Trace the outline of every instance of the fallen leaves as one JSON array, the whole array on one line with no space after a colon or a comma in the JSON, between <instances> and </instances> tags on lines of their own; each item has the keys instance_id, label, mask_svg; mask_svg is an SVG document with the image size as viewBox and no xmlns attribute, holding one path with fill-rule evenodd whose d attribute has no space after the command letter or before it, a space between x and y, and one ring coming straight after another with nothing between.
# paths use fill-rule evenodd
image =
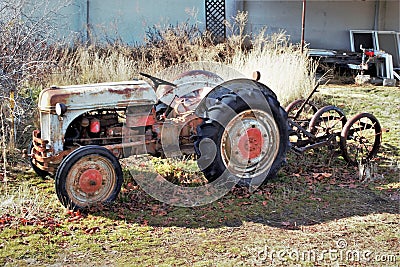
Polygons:
<instances>
[{"instance_id":1,"label":"fallen leaves","mask_svg":"<svg viewBox=\"0 0 400 267\"><path fill-rule=\"evenodd\" d=\"M1 216L0 219L0 229L4 228L11 225L11 224L15 219L15 217L11 216L6 214L6 215Z\"/></svg>"},{"instance_id":2,"label":"fallen leaves","mask_svg":"<svg viewBox=\"0 0 400 267\"><path fill-rule=\"evenodd\" d=\"M330 182L332 180L328 178L333 178L333 177L332 173L324 172L317 172L313 173L309 174L311 175L306 176L306 180L309 185L312 185L316 183L326 182ZM333 181L335 180L333 179L332 179Z\"/></svg>"},{"instance_id":3,"label":"fallen leaves","mask_svg":"<svg viewBox=\"0 0 400 267\"><path fill-rule=\"evenodd\" d=\"M328 178L332 177L332 173L328 173L324 172L322 173L313 173L313 178L316 180L320 181L324 179L324 178Z\"/></svg>"},{"instance_id":4,"label":"fallen leaves","mask_svg":"<svg viewBox=\"0 0 400 267\"><path fill-rule=\"evenodd\" d=\"M400 193L396 193L398 192L394 193L390 195L390 199L394 201L400 201Z\"/></svg>"},{"instance_id":5,"label":"fallen leaves","mask_svg":"<svg viewBox=\"0 0 400 267\"><path fill-rule=\"evenodd\" d=\"M343 188L347 187L351 189L354 189L358 187L359 186L353 183L346 183L348 184L344 183L342 183L338 185L339 187Z\"/></svg>"},{"instance_id":6,"label":"fallen leaves","mask_svg":"<svg viewBox=\"0 0 400 267\"><path fill-rule=\"evenodd\" d=\"M80 221L83 217L82 213L79 210L77 211L68 210L67 213L67 215L70 217L65 220L68 222L73 222Z\"/></svg>"},{"instance_id":7,"label":"fallen leaves","mask_svg":"<svg viewBox=\"0 0 400 267\"><path fill-rule=\"evenodd\" d=\"M347 188L354 189L359 187L360 181L356 179L357 175L355 170L352 172L346 169L342 169L340 170L327 167L319 166L321 167L315 167L313 171L307 171L303 170L298 173L293 173L290 175L298 180L298 185L305 181L307 185L309 190L314 190L316 186L323 185L336 185L341 188Z\"/></svg>"},{"instance_id":8,"label":"fallen leaves","mask_svg":"<svg viewBox=\"0 0 400 267\"><path fill-rule=\"evenodd\" d=\"M322 199L318 197L314 197L312 194L309 198L309 199L320 202L322 201Z\"/></svg>"},{"instance_id":9,"label":"fallen leaves","mask_svg":"<svg viewBox=\"0 0 400 267\"><path fill-rule=\"evenodd\" d=\"M52 217L47 217L39 222L39 225L43 228L47 228L51 231L53 231L57 228L60 228L62 226L61 222L60 222L56 219Z\"/></svg>"},{"instance_id":10,"label":"fallen leaves","mask_svg":"<svg viewBox=\"0 0 400 267\"><path fill-rule=\"evenodd\" d=\"M281 222L281 225L287 227L291 225L291 223L289 222Z\"/></svg>"},{"instance_id":11,"label":"fallen leaves","mask_svg":"<svg viewBox=\"0 0 400 267\"><path fill-rule=\"evenodd\" d=\"M89 234L91 235L100 231L100 227L98 226L93 226L95 227L85 228L83 230L85 234Z\"/></svg>"},{"instance_id":12,"label":"fallen leaves","mask_svg":"<svg viewBox=\"0 0 400 267\"><path fill-rule=\"evenodd\" d=\"M152 216L166 216L168 213L166 209L160 205L152 205L151 207L152 213L151 211Z\"/></svg>"},{"instance_id":13,"label":"fallen leaves","mask_svg":"<svg viewBox=\"0 0 400 267\"><path fill-rule=\"evenodd\" d=\"M245 201L244 202L240 202L239 201L238 206L250 205L254 203L249 201Z\"/></svg>"},{"instance_id":14,"label":"fallen leaves","mask_svg":"<svg viewBox=\"0 0 400 267\"><path fill-rule=\"evenodd\" d=\"M291 230L299 230L300 228L295 221L294 223L288 221L284 221L280 223L281 225L282 226L286 229Z\"/></svg>"},{"instance_id":15,"label":"fallen leaves","mask_svg":"<svg viewBox=\"0 0 400 267\"><path fill-rule=\"evenodd\" d=\"M35 226L42 228L47 228L51 230L52 231L56 228L60 227L61 223L56 219L52 217L47 217L39 218L37 217L29 218L12 216L7 214L0 216L0 229L2 229L8 227L22 225L22 226L26 226L30 225Z\"/></svg>"}]
</instances>

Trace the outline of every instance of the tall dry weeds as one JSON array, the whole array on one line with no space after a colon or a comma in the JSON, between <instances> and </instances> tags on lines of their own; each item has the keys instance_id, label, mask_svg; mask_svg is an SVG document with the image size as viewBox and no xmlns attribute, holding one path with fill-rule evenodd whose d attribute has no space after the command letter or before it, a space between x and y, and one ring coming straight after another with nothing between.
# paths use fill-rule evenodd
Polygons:
<instances>
[{"instance_id":1,"label":"tall dry weeds","mask_svg":"<svg viewBox=\"0 0 400 267\"><path fill-rule=\"evenodd\" d=\"M94 45L87 47L83 45L79 45L72 49L67 47L59 51L60 58L58 66L49 78L48 83L61 85L87 83L94 83L108 81L118 81L131 79L137 70L137 62L129 54L130 51L126 52L126 48L122 48L115 46L96 46Z\"/></svg>"},{"instance_id":2,"label":"tall dry weeds","mask_svg":"<svg viewBox=\"0 0 400 267\"><path fill-rule=\"evenodd\" d=\"M103 44L99 43L86 46L83 44L78 44L72 48L66 48L60 51L58 66L51 76L49 77L48 84L57 84L61 85L83 83L93 83L98 82L127 80L138 77L138 72L156 73L170 66L183 63L198 61L220 61L220 56L223 52L223 46L213 44L211 36L207 33L201 33L196 27L187 23L183 23L178 25L165 27L155 26L148 30L146 39L143 45L133 46L124 45L119 43L111 43Z\"/></svg>"},{"instance_id":3,"label":"tall dry weeds","mask_svg":"<svg viewBox=\"0 0 400 267\"><path fill-rule=\"evenodd\" d=\"M295 99L303 97L314 87L315 81L315 77L317 65L310 60L306 53L302 53L298 45L291 44L288 36L282 31L270 35L266 35L266 27L256 35L252 37L244 33L244 29L248 18L246 12L241 12L237 15L235 23L239 25L228 25L228 27L234 34L228 39L227 43L234 52L231 59L228 63L233 67L241 71L249 78L255 70L261 73L261 81L272 89L277 95L282 104L286 104ZM251 47L248 49L240 49L244 46ZM235 31L239 31L239 35L234 35Z\"/></svg>"},{"instance_id":4,"label":"tall dry weeds","mask_svg":"<svg viewBox=\"0 0 400 267\"><path fill-rule=\"evenodd\" d=\"M288 43L288 37L282 32L267 37L263 37L264 33L262 31L255 39L252 44L252 49L246 52L238 51L234 54L230 63L235 68L243 72L249 78L254 71L259 71L261 74L261 82L267 85L277 94L278 98L283 104L287 104L292 100L302 97L314 87L316 67L303 52L302 54L297 46Z\"/></svg>"},{"instance_id":5,"label":"tall dry weeds","mask_svg":"<svg viewBox=\"0 0 400 267\"><path fill-rule=\"evenodd\" d=\"M231 35L222 43L215 43L211 35L200 31L196 25L191 25L187 22L173 26L162 27L154 26L147 31L147 37L144 44L139 46L130 46L119 43L95 44L87 47L83 45L76 45L73 49L67 48L61 51L57 70L51 77L48 83L63 85L70 84L128 80L134 78L140 78L138 72L144 72L155 74L172 65L197 61L218 62L236 69L247 77L251 77L254 71L261 71L261 81L267 85L276 92L281 103L285 104L294 99L304 96L314 85L316 67L305 53L301 53L298 45L291 44L288 37L283 31L270 35L266 35L264 30L253 36L247 35L245 31L247 16L247 12L239 12L234 19L234 23L227 25Z\"/></svg>"}]
</instances>

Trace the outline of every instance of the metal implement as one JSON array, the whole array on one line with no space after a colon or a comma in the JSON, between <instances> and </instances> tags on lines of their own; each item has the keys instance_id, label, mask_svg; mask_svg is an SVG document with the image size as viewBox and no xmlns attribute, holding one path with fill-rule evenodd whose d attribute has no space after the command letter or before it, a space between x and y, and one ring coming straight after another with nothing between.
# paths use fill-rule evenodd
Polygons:
<instances>
[{"instance_id":1,"label":"metal implement","mask_svg":"<svg viewBox=\"0 0 400 267\"><path fill-rule=\"evenodd\" d=\"M377 155L381 142L382 130L378 121L372 114L366 113L359 113L348 121L344 112L340 108L333 106L326 106L319 109L310 100L320 84L317 84L313 89L306 99L302 99L296 100L289 104L286 109L289 115L288 122L291 129L289 136L292 151L298 154L301 154L308 150L319 147L328 146L335 148L339 147L345 160L351 165L357 166L371 160Z\"/></svg>"}]
</instances>

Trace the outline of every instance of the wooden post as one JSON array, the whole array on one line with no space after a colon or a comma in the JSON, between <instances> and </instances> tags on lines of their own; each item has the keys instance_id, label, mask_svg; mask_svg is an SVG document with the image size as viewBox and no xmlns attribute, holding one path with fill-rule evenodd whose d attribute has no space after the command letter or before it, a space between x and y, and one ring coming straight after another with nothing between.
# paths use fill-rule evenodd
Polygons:
<instances>
[{"instance_id":1,"label":"wooden post","mask_svg":"<svg viewBox=\"0 0 400 267\"><path fill-rule=\"evenodd\" d=\"M303 0L302 17L302 24L301 41L301 51L303 54L305 43L305 24L306 8L306 0Z\"/></svg>"},{"instance_id":2,"label":"wooden post","mask_svg":"<svg viewBox=\"0 0 400 267\"><path fill-rule=\"evenodd\" d=\"M91 43L91 34L90 17L90 0L87 0L86 3L86 41L89 46Z\"/></svg>"},{"instance_id":3,"label":"wooden post","mask_svg":"<svg viewBox=\"0 0 400 267\"><path fill-rule=\"evenodd\" d=\"M12 151L15 147L15 122L14 118L15 100L15 93L12 89L10 92L10 118L11 122L10 129L10 140L9 147Z\"/></svg>"}]
</instances>

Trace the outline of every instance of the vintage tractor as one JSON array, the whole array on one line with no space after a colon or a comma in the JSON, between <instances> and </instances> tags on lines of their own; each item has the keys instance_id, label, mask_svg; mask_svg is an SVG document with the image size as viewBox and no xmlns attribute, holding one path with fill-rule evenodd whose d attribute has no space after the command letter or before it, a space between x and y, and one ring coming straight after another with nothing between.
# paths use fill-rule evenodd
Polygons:
<instances>
[{"instance_id":1,"label":"vintage tractor","mask_svg":"<svg viewBox=\"0 0 400 267\"><path fill-rule=\"evenodd\" d=\"M286 153L289 146L287 115L279 103L275 94L266 86L255 79L237 78L230 79L225 77L232 76L232 70L217 73L202 69L186 70L169 81L146 74L141 74L152 81L152 85L143 80L66 86L53 86L42 91L39 98L40 130L33 131L32 142L28 150L28 154L32 167L39 176L54 176L57 195L62 204L67 207L76 209L85 208L101 203L109 203L115 200L120 190L123 179L122 170L118 159L133 155L148 154L161 157L178 157L192 153L197 158L199 167L210 182L225 174L231 175L244 183L249 183L253 179L264 179L275 174L284 162Z\"/></svg>"},{"instance_id":2,"label":"vintage tractor","mask_svg":"<svg viewBox=\"0 0 400 267\"><path fill-rule=\"evenodd\" d=\"M345 160L351 165L364 164L375 158L381 143L382 129L377 119L370 113L361 113L348 120L340 107L326 106L319 109L309 100L317 90L317 85L307 98L294 101L285 110L280 105L274 92L258 81L260 76L257 71L253 79L244 78L238 73L226 67L200 64L197 68L188 67L168 71L157 78L147 74L140 74L151 80L152 86L144 80L79 85L60 87L54 86L42 91L39 98L40 130L35 130L28 154L32 167L39 176L54 176L57 195L64 206L75 209L86 208L101 203L109 203L116 199L123 181L121 166L118 159L135 155L147 154L160 157L181 157L185 155L195 155L199 168L210 183L226 179L247 185L259 185L268 177L274 176L283 164L289 146L296 154L322 146L339 147ZM158 183L155 178L149 183Z\"/></svg>"}]
</instances>

